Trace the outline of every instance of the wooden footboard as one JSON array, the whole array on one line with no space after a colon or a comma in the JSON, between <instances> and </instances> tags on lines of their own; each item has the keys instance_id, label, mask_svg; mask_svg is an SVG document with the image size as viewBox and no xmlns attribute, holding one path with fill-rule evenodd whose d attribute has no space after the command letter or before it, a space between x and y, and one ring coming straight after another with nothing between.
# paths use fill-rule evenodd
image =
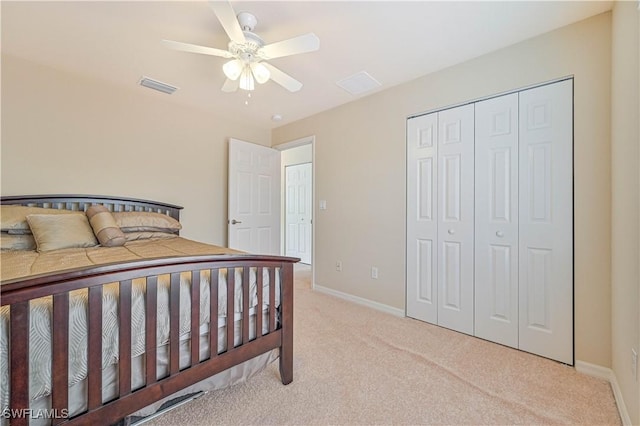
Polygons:
<instances>
[{"instance_id":1,"label":"wooden footboard","mask_svg":"<svg viewBox=\"0 0 640 426\"><path fill-rule=\"evenodd\" d=\"M9 361L10 383L9 417L12 425L27 425L31 416L29 390L29 331L30 300L52 296L53 349L51 409L48 413L54 424L68 424L112 423L150 404L215 374L273 349L279 349L281 381L285 384L291 383L293 375L293 264L297 259L273 256L223 255L157 259L108 265L30 278L25 280L4 282L0 288L1 306L10 305L9 331L10 335ZM218 354L218 336L210 331L210 355L205 359L200 359L200 343L198 338L190 339L191 363L181 370L179 363L180 274L191 273L191 336L199 336L201 271L209 271L211 301L217 300L218 276L221 269L226 271L226 289L228 295L233 295L237 285L242 285L242 336L240 344L234 344L234 326L227 327L226 349ZM68 417L69 319L70 292L88 288L88 338L87 411L73 417ZM102 300L104 285L118 282L118 328L119 332L118 397L104 403L102 391ZM131 292L133 279L146 280L145 308L145 385L133 391L131 381ZM169 274L170 278L169 310L170 314L169 373L163 377L156 377L156 327L158 315L157 297L158 277ZM263 291L257 291L258 307L268 302L268 326L264 325L262 315L256 315L256 336L250 339L249 326L249 277L252 267L256 273L257 289L263 289L263 270L268 270L269 284L268 301L263 300ZM236 309L234 297L227 297L227 324L233 324L233 316ZM218 303L210 303L210 318L218 318ZM242 271L242 283L235 282L236 269ZM276 306L276 285L280 293L280 305Z\"/></svg>"}]
</instances>

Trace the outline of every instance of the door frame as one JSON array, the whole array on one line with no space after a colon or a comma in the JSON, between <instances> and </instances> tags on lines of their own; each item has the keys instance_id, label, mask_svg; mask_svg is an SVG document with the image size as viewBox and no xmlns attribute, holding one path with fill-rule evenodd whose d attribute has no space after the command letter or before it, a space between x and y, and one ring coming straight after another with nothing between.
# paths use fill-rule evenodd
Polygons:
<instances>
[{"instance_id":1,"label":"door frame","mask_svg":"<svg viewBox=\"0 0 640 426\"><path fill-rule=\"evenodd\" d=\"M315 267L316 257L315 253L316 237L315 233L316 227L315 218L317 217L315 197L316 197L316 179L315 152L315 136L312 135L282 143L271 147L280 151L284 151L306 145L311 145L312 182L311 189L312 192L311 197L312 206L311 259L312 281L312 286L315 286ZM284 204L284 198L285 184L284 179L281 179L281 189L282 193L281 198L281 250L283 254L285 253L284 238L284 232L285 218L284 213L285 209ZM284 165L281 164L282 173L284 173Z\"/></svg>"}]
</instances>

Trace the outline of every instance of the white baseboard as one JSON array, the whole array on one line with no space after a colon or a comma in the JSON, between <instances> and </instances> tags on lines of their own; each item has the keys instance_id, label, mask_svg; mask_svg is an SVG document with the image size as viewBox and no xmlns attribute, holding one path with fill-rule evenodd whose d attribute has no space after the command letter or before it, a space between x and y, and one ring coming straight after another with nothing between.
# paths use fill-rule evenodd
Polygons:
<instances>
[{"instance_id":1,"label":"white baseboard","mask_svg":"<svg viewBox=\"0 0 640 426\"><path fill-rule=\"evenodd\" d=\"M611 386L618 409L623 425L628 426L632 425L631 420L626 407L615 373L611 369L582 361L576 360L575 365L576 372L577 371L590 376L603 379L609 381Z\"/></svg>"},{"instance_id":2,"label":"white baseboard","mask_svg":"<svg viewBox=\"0 0 640 426\"><path fill-rule=\"evenodd\" d=\"M319 292L334 296L342 299L375 309L399 317L405 317L405 312L403 310L380 303L346 293L313 283L313 289Z\"/></svg>"}]
</instances>

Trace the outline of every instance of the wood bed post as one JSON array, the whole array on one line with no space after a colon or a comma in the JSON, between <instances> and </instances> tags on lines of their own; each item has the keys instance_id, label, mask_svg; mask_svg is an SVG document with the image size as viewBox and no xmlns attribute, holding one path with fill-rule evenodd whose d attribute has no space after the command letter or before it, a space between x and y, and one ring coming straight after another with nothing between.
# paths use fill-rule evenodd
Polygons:
<instances>
[{"instance_id":1,"label":"wood bed post","mask_svg":"<svg viewBox=\"0 0 640 426\"><path fill-rule=\"evenodd\" d=\"M281 310L282 340L280 349L279 366L282 384L286 385L292 382L293 378L293 296L294 289L293 276L293 263L283 263L281 271L282 294L281 301Z\"/></svg>"},{"instance_id":2,"label":"wood bed post","mask_svg":"<svg viewBox=\"0 0 640 426\"><path fill-rule=\"evenodd\" d=\"M12 305L10 311L10 335L12 340L9 357L10 364L13 368L9 370L10 378L10 388L11 390L9 407L18 411L11 421L11 425L28 426L29 422L29 417L27 411L29 407L29 331L30 318L29 301L23 301Z\"/></svg>"}]
</instances>

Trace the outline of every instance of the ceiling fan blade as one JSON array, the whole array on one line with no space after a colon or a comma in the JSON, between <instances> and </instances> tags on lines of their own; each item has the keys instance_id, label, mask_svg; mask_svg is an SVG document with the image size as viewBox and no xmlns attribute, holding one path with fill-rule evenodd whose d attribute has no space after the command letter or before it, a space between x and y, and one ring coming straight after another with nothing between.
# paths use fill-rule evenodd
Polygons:
<instances>
[{"instance_id":1,"label":"ceiling fan blade","mask_svg":"<svg viewBox=\"0 0 640 426\"><path fill-rule=\"evenodd\" d=\"M296 80L292 77L270 64L265 62L261 62L270 72L270 78L277 83L284 87L291 92L295 92L299 91L302 87L302 83Z\"/></svg>"},{"instance_id":2,"label":"ceiling fan blade","mask_svg":"<svg viewBox=\"0 0 640 426\"><path fill-rule=\"evenodd\" d=\"M228 93L237 91L237 90L239 86L239 79L235 80L227 79L222 87L222 91Z\"/></svg>"},{"instance_id":3,"label":"ceiling fan blade","mask_svg":"<svg viewBox=\"0 0 640 426\"><path fill-rule=\"evenodd\" d=\"M236 14L228 1L209 1L209 5L216 15L230 39L235 42L241 44L245 43L246 41L244 34L237 19Z\"/></svg>"},{"instance_id":4,"label":"ceiling fan blade","mask_svg":"<svg viewBox=\"0 0 640 426\"><path fill-rule=\"evenodd\" d=\"M186 43L169 40L162 40L165 45L170 48L177 50L193 53L203 54L216 56L228 58L232 57L231 53L227 51L219 49Z\"/></svg>"},{"instance_id":5,"label":"ceiling fan blade","mask_svg":"<svg viewBox=\"0 0 640 426\"><path fill-rule=\"evenodd\" d=\"M266 59L270 59L308 52L314 51L319 49L320 42L318 37L313 32L300 36L266 45L259 50L260 54Z\"/></svg>"}]
</instances>

